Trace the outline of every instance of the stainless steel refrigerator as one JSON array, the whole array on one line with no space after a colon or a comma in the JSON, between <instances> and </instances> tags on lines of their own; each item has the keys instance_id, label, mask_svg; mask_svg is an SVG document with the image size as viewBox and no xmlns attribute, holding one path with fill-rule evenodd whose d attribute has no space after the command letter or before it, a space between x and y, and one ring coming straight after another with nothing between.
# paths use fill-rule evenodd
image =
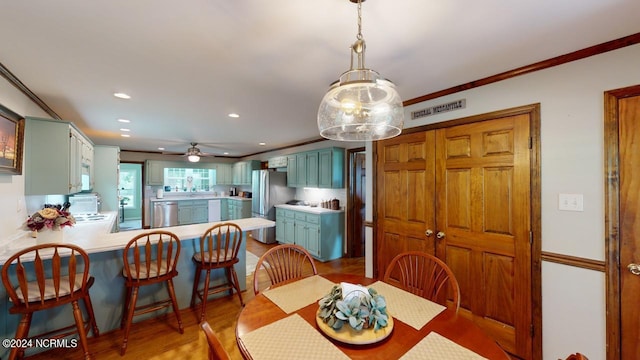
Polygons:
<instances>
[{"instance_id":1,"label":"stainless steel refrigerator","mask_svg":"<svg viewBox=\"0 0 640 360\"><path fill-rule=\"evenodd\" d=\"M295 188L291 188L287 187L286 172L281 172L266 170L254 170L252 173L252 216L255 217L265 218L269 220L275 221L275 210L274 205L281 204L285 204L286 202L295 198ZM256 240L265 243L271 243L275 242L275 227L253 230L251 236Z\"/></svg>"}]
</instances>

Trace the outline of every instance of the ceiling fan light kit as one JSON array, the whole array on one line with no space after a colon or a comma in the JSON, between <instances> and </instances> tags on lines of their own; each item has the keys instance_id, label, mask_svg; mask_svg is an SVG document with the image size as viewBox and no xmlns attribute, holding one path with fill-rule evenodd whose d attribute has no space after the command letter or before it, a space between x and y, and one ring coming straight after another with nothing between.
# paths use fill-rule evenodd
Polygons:
<instances>
[{"instance_id":1,"label":"ceiling fan light kit","mask_svg":"<svg viewBox=\"0 0 640 360\"><path fill-rule=\"evenodd\" d=\"M199 148L196 147L198 143L192 142L190 147L185 154L186 155L189 162L198 162L200 161L200 157L206 155L201 152Z\"/></svg>"},{"instance_id":2,"label":"ceiling fan light kit","mask_svg":"<svg viewBox=\"0 0 640 360\"><path fill-rule=\"evenodd\" d=\"M399 135L403 129L404 115L402 101L393 83L381 77L378 72L365 68L364 60L366 45L361 32L361 3L365 0L348 0L358 4L358 29L357 40L351 47L351 69L342 74L338 80L332 84L322 100L319 108L317 121L320 135L327 139L343 141L369 141L386 139ZM354 53L357 59L357 67L354 67Z\"/></svg>"}]
</instances>

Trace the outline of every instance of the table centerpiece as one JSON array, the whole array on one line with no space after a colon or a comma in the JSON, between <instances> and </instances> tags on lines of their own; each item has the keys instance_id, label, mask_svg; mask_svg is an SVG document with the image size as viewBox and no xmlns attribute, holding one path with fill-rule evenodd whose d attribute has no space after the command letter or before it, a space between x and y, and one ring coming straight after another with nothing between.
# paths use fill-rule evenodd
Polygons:
<instances>
[{"instance_id":1,"label":"table centerpiece","mask_svg":"<svg viewBox=\"0 0 640 360\"><path fill-rule=\"evenodd\" d=\"M371 344L382 340L389 336L393 328L393 319L387 311L385 298L372 288L342 282L340 285L334 285L330 292L317 302L319 307L316 318L320 330L333 339L350 344Z\"/></svg>"}]
</instances>

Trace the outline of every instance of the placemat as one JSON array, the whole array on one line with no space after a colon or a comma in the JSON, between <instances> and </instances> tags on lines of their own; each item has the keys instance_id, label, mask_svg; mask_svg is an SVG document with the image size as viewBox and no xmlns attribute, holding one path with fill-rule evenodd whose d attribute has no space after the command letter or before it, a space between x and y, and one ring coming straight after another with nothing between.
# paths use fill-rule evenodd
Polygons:
<instances>
[{"instance_id":1,"label":"placemat","mask_svg":"<svg viewBox=\"0 0 640 360\"><path fill-rule=\"evenodd\" d=\"M419 330L432 319L445 309L446 307L423 298L388 284L381 281L378 281L373 284L368 286L374 289L385 298L389 313L395 318L418 330Z\"/></svg>"},{"instance_id":2,"label":"placemat","mask_svg":"<svg viewBox=\"0 0 640 360\"><path fill-rule=\"evenodd\" d=\"M267 325L248 333L241 337L242 341L254 360L266 360L297 359L314 360L337 359L349 359L349 357L341 351L326 338L302 318L297 313L288 317Z\"/></svg>"},{"instance_id":3,"label":"placemat","mask_svg":"<svg viewBox=\"0 0 640 360\"><path fill-rule=\"evenodd\" d=\"M440 360L444 359L451 360L485 360L487 359L470 350L458 344L435 332L431 332L404 355L399 359L404 360Z\"/></svg>"},{"instance_id":4,"label":"placemat","mask_svg":"<svg viewBox=\"0 0 640 360\"><path fill-rule=\"evenodd\" d=\"M274 288L263 292L264 295L286 313L290 314L317 301L325 295L329 293L335 284L325 278L318 275L314 275L291 283L286 285Z\"/></svg>"}]
</instances>

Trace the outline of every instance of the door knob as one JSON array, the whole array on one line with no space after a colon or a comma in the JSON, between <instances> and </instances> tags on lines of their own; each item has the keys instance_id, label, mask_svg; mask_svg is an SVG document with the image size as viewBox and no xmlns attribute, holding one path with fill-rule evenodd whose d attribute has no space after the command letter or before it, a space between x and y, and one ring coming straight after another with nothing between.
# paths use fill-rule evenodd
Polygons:
<instances>
[{"instance_id":1,"label":"door knob","mask_svg":"<svg viewBox=\"0 0 640 360\"><path fill-rule=\"evenodd\" d=\"M444 232L441 231L437 233L436 236L438 239L442 239L446 236Z\"/></svg>"},{"instance_id":2,"label":"door knob","mask_svg":"<svg viewBox=\"0 0 640 360\"><path fill-rule=\"evenodd\" d=\"M427 237L431 237L433 235L433 231L431 229L427 229L425 232L425 236Z\"/></svg>"},{"instance_id":3,"label":"door knob","mask_svg":"<svg viewBox=\"0 0 640 360\"><path fill-rule=\"evenodd\" d=\"M630 272L634 275L640 275L640 265L632 263L627 266L627 267Z\"/></svg>"}]
</instances>

